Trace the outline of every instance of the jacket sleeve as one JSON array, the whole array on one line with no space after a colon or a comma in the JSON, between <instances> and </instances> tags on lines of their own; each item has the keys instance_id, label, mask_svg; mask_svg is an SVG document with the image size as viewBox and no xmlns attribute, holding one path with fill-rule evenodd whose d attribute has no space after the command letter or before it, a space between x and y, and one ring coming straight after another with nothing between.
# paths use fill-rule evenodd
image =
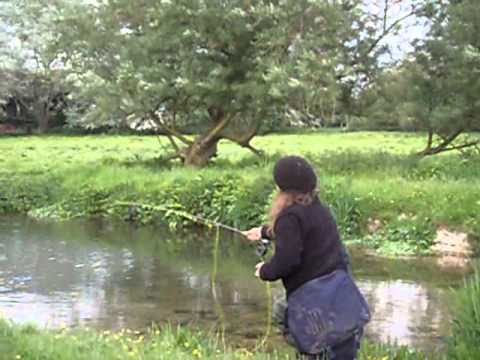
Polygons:
<instances>
[{"instance_id":1,"label":"jacket sleeve","mask_svg":"<svg viewBox=\"0 0 480 360\"><path fill-rule=\"evenodd\" d=\"M275 227L275 251L274 255L269 262L264 264L261 268L260 273L260 279L267 281L274 281L286 277L298 269L301 264L301 256L303 249L303 244L299 219L294 214L287 214L278 218Z\"/></svg>"},{"instance_id":2,"label":"jacket sleeve","mask_svg":"<svg viewBox=\"0 0 480 360\"><path fill-rule=\"evenodd\" d=\"M261 228L261 235L262 239L265 239L272 240L273 238L272 234L271 234L267 225L263 225Z\"/></svg>"}]
</instances>

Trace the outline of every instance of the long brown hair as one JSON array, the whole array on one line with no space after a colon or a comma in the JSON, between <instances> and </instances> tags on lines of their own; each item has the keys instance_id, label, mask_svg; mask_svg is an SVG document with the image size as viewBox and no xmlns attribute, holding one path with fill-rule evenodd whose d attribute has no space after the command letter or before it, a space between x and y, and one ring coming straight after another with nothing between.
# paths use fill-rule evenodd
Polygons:
<instances>
[{"instance_id":1,"label":"long brown hair","mask_svg":"<svg viewBox=\"0 0 480 360\"><path fill-rule=\"evenodd\" d=\"M272 234L274 234L274 227L280 213L287 208L295 204L298 204L303 206L307 206L311 204L317 195L316 189L313 191L308 193L304 193L293 191L279 191L272 202L269 217L270 223L269 221L268 231Z\"/></svg>"}]
</instances>

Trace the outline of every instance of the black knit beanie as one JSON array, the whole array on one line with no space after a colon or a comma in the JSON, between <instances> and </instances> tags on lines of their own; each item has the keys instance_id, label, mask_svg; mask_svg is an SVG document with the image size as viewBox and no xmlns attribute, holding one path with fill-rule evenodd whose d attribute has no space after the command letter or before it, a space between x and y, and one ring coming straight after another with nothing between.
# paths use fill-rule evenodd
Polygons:
<instances>
[{"instance_id":1,"label":"black knit beanie","mask_svg":"<svg viewBox=\"0 0 480 360\"><path fill-rule=\"evenodd\" d=\"M317 178L311 165L304 159L298 156L288 156L280 159L276 164L274 168L274 178L275 182L282 191L297 191L303 193L308 193L313 191L316 187Z\"/></svg>"}]
</instances>

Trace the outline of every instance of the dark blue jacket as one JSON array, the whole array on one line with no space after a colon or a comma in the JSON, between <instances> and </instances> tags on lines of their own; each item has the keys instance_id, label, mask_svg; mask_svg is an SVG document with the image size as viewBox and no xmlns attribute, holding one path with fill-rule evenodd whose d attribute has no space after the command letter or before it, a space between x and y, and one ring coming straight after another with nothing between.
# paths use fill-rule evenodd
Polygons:
<instances>
[{"instance_id":1,"label":"dark blue jacket","mask_svg":"<svg viewBox=\"0 0 480 360\"><path fill-rule=\"evenodd\" d=\"M309 206L293 205L284 210L277 219L274 230L275 252L271 260L262 266L260 273L260 279L268 281L273 281L281 279L287 292L287 296L307 281L327 274L337 269L347 270L347 264L345 260L344 248L341 242L336 223L328 208L316 198ZM261 235L268 236L264 228Z\"/></svg>"}]
</instances>

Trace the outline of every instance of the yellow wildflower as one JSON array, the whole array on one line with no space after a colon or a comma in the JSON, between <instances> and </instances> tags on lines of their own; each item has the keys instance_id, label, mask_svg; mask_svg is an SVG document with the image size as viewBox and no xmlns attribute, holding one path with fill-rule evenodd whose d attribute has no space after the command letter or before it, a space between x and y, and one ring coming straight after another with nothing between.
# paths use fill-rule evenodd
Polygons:
<instances>
[{"instance_id":1,"label":"yellow wildflower","mask_svg":"<svg viewBox=\"0 0 480 360\"><path fill-rule=\"evenodd\" d=\"M192 355L195 357L200 358L202 357L201 351L197 348L192 351Z\"/></svg>"}]
</instances>

